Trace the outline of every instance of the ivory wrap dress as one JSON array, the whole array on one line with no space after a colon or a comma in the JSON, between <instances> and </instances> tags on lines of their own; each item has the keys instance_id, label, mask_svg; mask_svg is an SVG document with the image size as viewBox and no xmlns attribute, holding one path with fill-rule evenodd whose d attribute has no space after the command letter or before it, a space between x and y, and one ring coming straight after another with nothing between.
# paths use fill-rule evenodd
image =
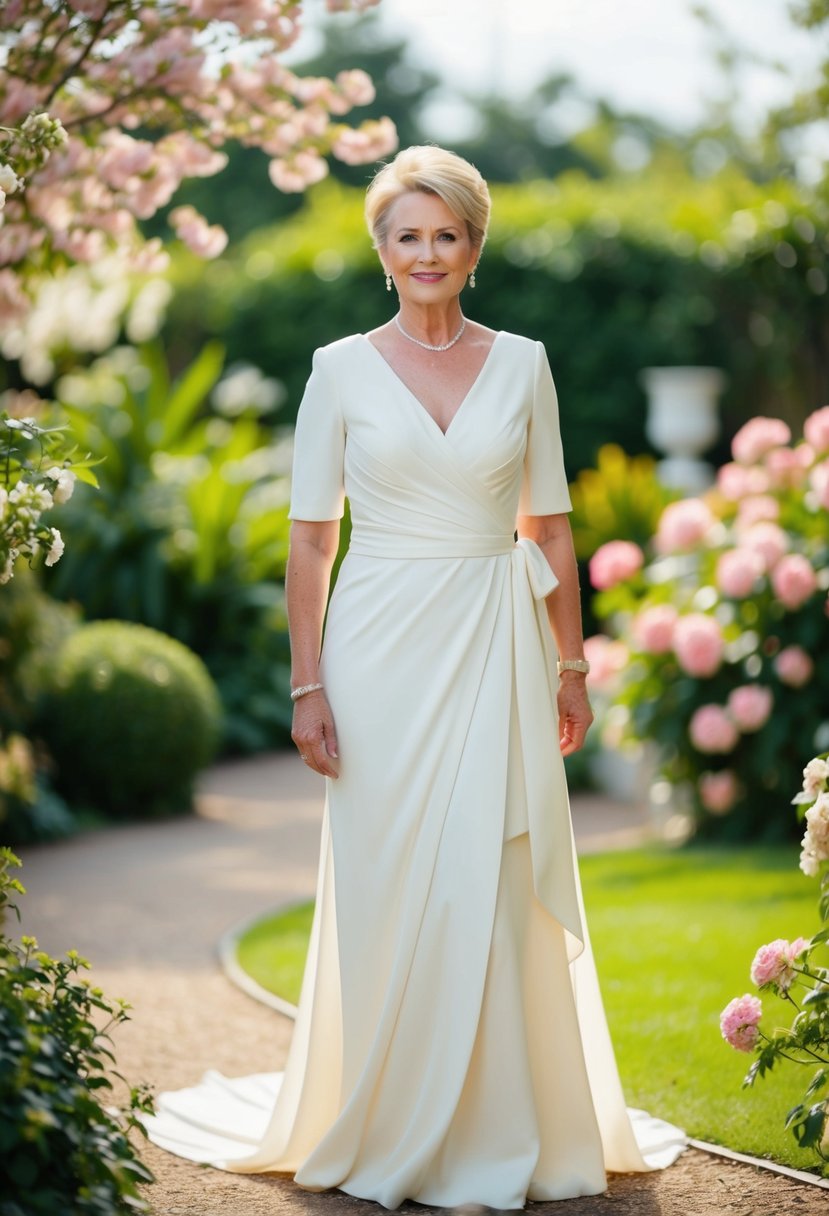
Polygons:
<instances>
[{"instance_id":1,"label":"ivory wrap dress","mask_svg":"<svg viewBox=\"0 0 829 1216\"><path fill-rule=\"evenodd\" d=\"M146 1120L151 1138L173 1152L238 1172L290 1171L305 1189L333 1188L395 1208L407 1198L445 1207L473 1203L504 1209L604 1191L606 1171L638 1171L669 1165L686 1143L677 1128L625 1108L584 921L557 724L555 650L544 601L558 583L540 547L514 535L517 514L549 515L569 510L554 385L542 344L500 331L478 376L445 434L363 334L318 349L297 422L290 516L302 520L339 519L349 498L353 533L329 606L320 668L338 732L340 777L327 779L316 908L298 1015L285 1072L231 1080L210 1072L196 1088L160 1096L158 1118Z\"/></svg>"}]
</instances>

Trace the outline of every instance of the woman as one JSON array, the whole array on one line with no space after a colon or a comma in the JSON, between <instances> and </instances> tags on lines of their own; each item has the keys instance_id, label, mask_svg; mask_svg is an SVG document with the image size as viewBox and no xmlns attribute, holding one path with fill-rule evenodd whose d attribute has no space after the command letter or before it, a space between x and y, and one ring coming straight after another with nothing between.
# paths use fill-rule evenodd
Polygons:
<instances>
[{"instance_id":1,"label":"woman","mask_svg":"<svg viewBox=\"0 0 829 1216\"><path fill-rule=\"evenodd\" d=\"M265 1101L249 1128L242 1125L246 1079L220 1082L218 1116L204 1118L212 1081L185 1095L164 1095L150 1135L171 1150L241 1172L290 1170L299 1185L315 1190L334 1187L395 1209L406 1198L447 1207L473 1203L504 1209L604 1191L606 1170L646 1170L672 1161L685 1141L676 1129L641 1115L640 1148L622 1098L584 924L561 757L580 749L591 721L555 389L542 344L468 321L461 313L460 292L474 278L490 215L487 186L473 166L443 149L414 147L380 170L368 190L366 214L390 290L396 287L400 309L388 324L317 350L296 428L287 588L295 711L293 737L306 764L327 779L316 912L298 1017L284 1077L267 1078ZM350 502L353 535L329 607L322 647L323 618L346 494ZM231 1141L191 1130L207 1121L223 1125ZM644 1160L645 1141L662 1152Z\"/></svg>"}]
</instances>

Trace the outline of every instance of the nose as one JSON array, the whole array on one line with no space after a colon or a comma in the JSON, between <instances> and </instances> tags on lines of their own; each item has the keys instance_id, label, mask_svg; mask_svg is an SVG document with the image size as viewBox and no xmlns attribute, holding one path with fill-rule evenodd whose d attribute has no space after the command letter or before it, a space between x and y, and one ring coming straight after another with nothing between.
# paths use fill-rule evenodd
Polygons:
<instances>
[{"instance_id":1,"label":"nose","mask_svg":"<svg viewBox=\"0 0 829 1216\"><path fill-rule=\"evenodd\" d=\"M421 244L420 256L419 260L423 262L432 262L436 260L436 255L435 246L433 242L426 240Z\"/></svg>"}]
</instances>

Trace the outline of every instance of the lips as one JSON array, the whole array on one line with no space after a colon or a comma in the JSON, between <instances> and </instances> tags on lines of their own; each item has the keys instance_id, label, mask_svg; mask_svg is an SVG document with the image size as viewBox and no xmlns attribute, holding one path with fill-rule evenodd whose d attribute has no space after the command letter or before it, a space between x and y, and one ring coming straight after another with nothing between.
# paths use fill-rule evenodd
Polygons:
<instances>
[{"instance_id":1,"label":"lips","mask_svg":"<svg viewBox=\"0 0 829 1216\"><path fill-rule=\"evenodd\" d=\"M439 282L447 276L442 273L416 273L410 276L419 282L426 283L434 283Z\"/></svg>"}]
</instances>

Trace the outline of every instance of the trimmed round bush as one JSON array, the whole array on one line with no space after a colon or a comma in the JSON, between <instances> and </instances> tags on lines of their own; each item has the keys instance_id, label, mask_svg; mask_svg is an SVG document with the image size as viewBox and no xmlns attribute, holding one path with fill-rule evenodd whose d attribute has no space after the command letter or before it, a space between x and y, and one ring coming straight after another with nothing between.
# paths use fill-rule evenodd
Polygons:
<instances>
[{"instance_id":1,"label":"trimmed round bush","mask_svg":"<svg viewBox=\"0 0 829 1216\"><path fill-rule=\"evenodd\" d=\"M44 701L41 728L56 765L56 786L75 806L86 806L120 818L148 817L191 809L194 775L211 760L220 736L221 707L217 691L202 661L182 643L146 626L119 621L98 621L80 627L65 643L58 654L52 686Z\"/></svg>"}]
</instances>

